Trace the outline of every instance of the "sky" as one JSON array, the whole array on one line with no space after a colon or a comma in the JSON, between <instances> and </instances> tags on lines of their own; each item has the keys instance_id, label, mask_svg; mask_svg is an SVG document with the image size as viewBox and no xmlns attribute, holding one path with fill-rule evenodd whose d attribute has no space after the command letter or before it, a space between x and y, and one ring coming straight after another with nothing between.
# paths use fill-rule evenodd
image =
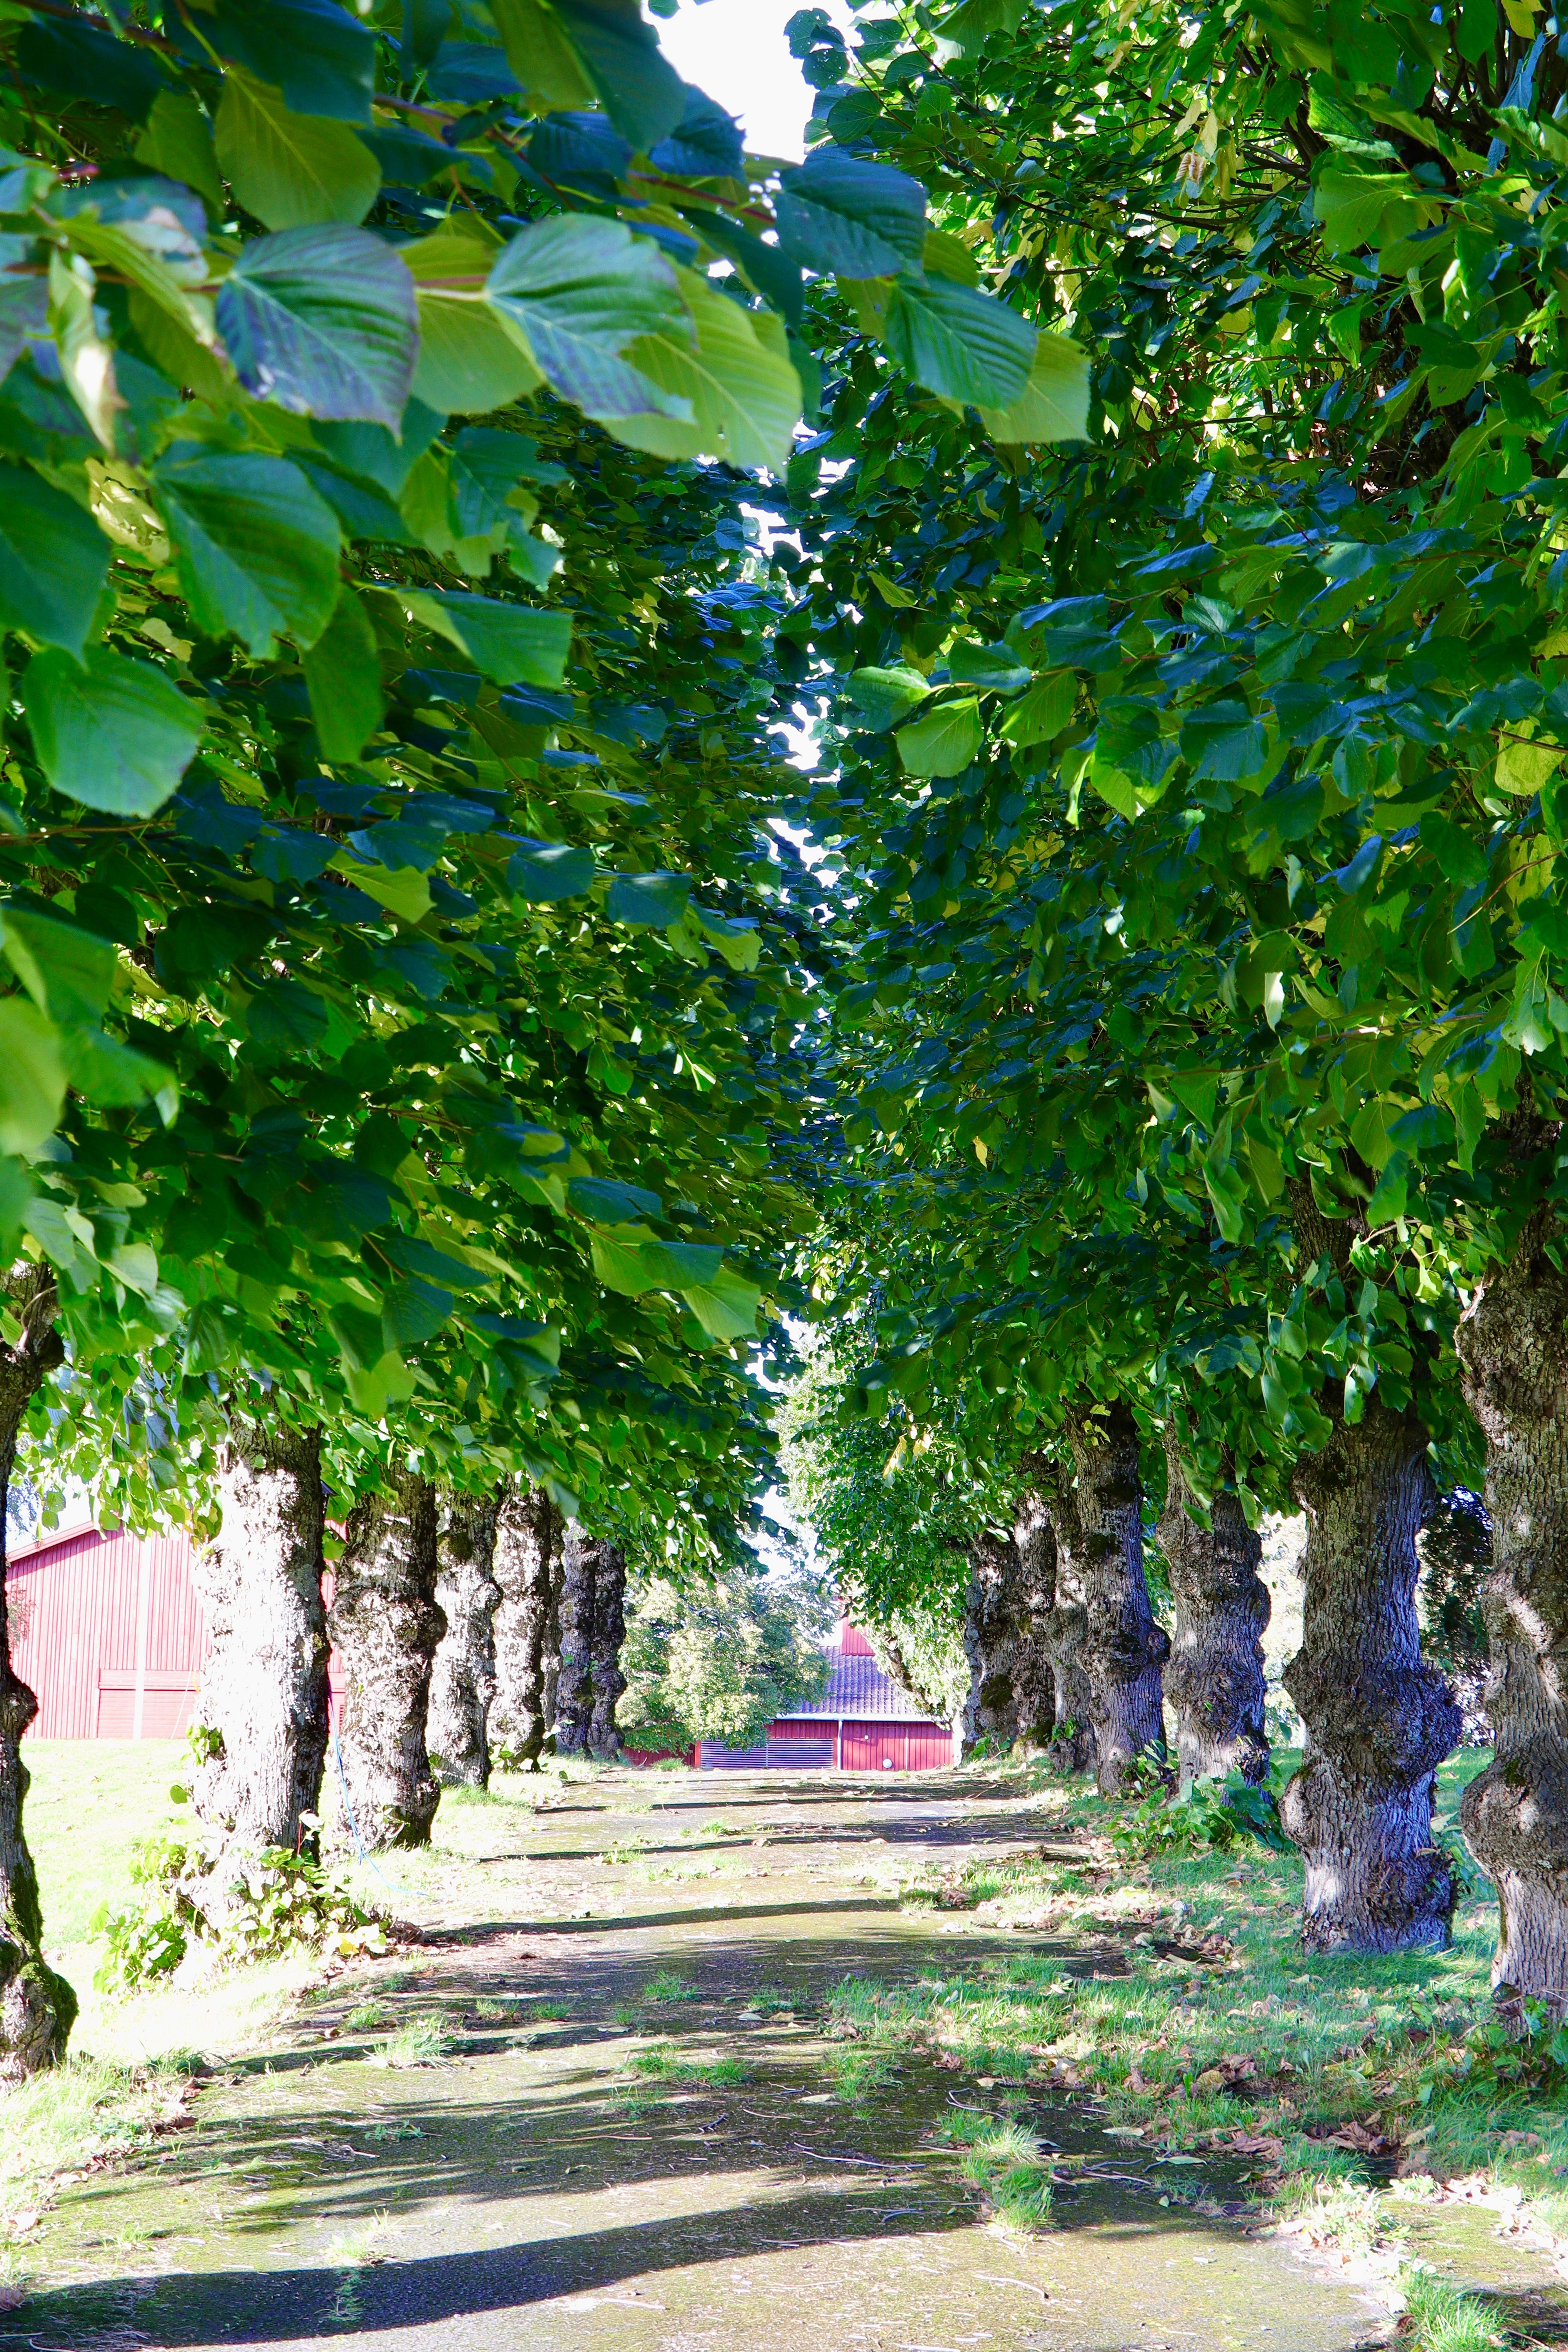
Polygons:
<instances>
[{"instance_id":1,"label":"sky","mask_svg":"<svg viewBox=\"0 0 1568 2352\"><path fill-rule=\"evenodd\" d=\"M657 25L661 48L685 79L698 86L741 120L749 151L794 160L805 155L804 131L814 99L787 47L783 28L803 0L685 0L677 16ZM844 0L816 0L847 32L853 20Z\"/></svg>"}]
</instances>

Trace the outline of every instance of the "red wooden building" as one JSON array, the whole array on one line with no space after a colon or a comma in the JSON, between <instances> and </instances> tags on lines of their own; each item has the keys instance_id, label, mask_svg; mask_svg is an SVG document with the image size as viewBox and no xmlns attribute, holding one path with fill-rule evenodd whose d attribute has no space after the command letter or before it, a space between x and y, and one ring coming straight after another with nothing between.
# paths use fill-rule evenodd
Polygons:
<instances>
[{"instance_id":1,"label":"red wooden building","mask_svg":"<svg viewBox=\"0 0 1568 2352\"><path fill-rule=\"evenodd\" d=\"M763 1745L742 1750L706 1740L700 1744L697 1759L702 1769L791 1769L802 1770L837 1769L849 1771L918 1770L949 1766L954 1759L952 1727L927 1716L918 1703L877 1667L868 1639L846 1620L840 1626L832 1654L826 1690L816 1704L770 1724Z\"/></svg>"},{"instance_id":2,"label":"red wooden building","mask_svg":"<svg viewBox=\"0 0 1568 2352\"><path fill-rule=\"evenodd\" d=\"M101 1530L88 1522L61 1528L14 1550L6 1563L6 1595L13 1664L41 1703L32 1732L46 1738L163 1738L183 1736L190 1726L205 1650L205 1629L191 1569L191 1538L184 1531L144 1538Z\"/></svg>"}]
</instances>

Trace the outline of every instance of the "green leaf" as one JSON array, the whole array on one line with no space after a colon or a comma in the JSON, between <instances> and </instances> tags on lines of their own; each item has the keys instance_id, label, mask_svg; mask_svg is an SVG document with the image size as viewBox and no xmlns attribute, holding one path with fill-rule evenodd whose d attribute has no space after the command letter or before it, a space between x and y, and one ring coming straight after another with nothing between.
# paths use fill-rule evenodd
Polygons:
<instances>
[{"instance_id":1,"label":"green leaf","mask_svg":"<svg viewBox=\"0 0 1568 2352\"><path fill-rule=\"evenodd\" d=\"M13 903L0 907L0 944L16 975L37 1007L57 1024L97 1025L109 1003L117 961L113 944L77 926Z\"/></svg>"},{"instance_id":2,"label":"green leaf","mask_svg":"<svg viewBox=\"0 0 1568 2352\"><path fill-rule=\"evenodd\" d=\"M375 36L353 10L333 0L216 0L216 32L212 37L221 56L242 66L262 82L279 88L288 104L299 113L370 125L375 64Z\"/></svg>"},{"instance_id":3,"label":"green leaf","mask_svg":"<svg viewBox=\"0 0 1568 2352\"><path fill-rule=\"evenodd\" d=\"M990 646L958 640L951 648L947 658L952 681L971 684L1011 698L1030 683L1031 673L1005 646Z\"/></svg>"},{"instance_id":4,"label":"green leaf","mask_svg":"<svg viewBox=\"0 0 1568 2352\"><path fill-rule=\"evenodd\" d=\"M572 614L501 602L462 592L405 590L396 593L413 616L441 634L478 664L483 675L502 687L522 682L543 688L559 687L564 676L572 633Z\"/></svg>"},{"instance_id":5,"label":"green leaf","mask_svg":"<svg viewBox=\"0 0 1568 2352\"><path fill-rule=\"evenodd\" d=\"M918 383L942 397L978 406L1004 409L1024 397L1036 353L1037 330L1004 302L943 278L898 279L892 288L884 331L889 352Z\"/></svg>"},{"instance_id":6,"label":"green leaf","mask_svg":"<svg viewBox=\"0 0 1568 2352\"><path fill-rule=\"evenodd\" d=\"M492 0L490 14L522 90L539 103L539 110L587 109L595 106L597 92L565 26L549 0Z\"/></svg>"},{"instance_id":7,"label":"green leaf","mask_svg":"<svg viewBox=\"0 0 1568 2352\"><path fill-rule=\"evenodd\" d=\"M181 584L197 626L209 636L235 634L258 658L271 656L281 635L308 648L320 637L339 599L340 530L335 516L297 467L283 459L258 455L208 454L192 444L177 444L153 471L154 488L169 534Z\"/></svg>"},{"instance_id":8,"label":"green leaf","mask_svg":"<svg viewBox=\"0 0 1568 2352\"><path fill-rule=\"evenodd\" d=\"M31 1004L16 996L0 999L0 1151L29 1155L41 1148L57 1127L64 1104L66 1079L58 1037L50 1022Z\"/></svg>"},{"instance_id":9,"label":"green leaf","mask_svg":"<svg viewBox=\"0 0 1568 2352\"><path fill-rule=\"evenodd\" d=\"M608 896L609 919L629 925L670 929L686 913L691 886L689 877L678 873L658 872L643 874L621 874L612 877Z\"/></svg>"},{"instance_id":10,"label":"green leaf","mask_svg":"<svg viewBox=\"0 0 1568 2352\"><path fill-rule=\"evenodd\" d=\"M382 238L352 226L329 225L282 231L245 245L216 296L216 324L245 389L289 411L327 419L370 419L396 433L410 390L416 352L417 314L413 280L402 260Z\"/></svg>"},{"instance_id":11,"label":"green leaf","mask_svg":"<svg viewBox=\"0 0 1568 2352\"><path fill-rule=\"evenodd\" d=\"M989 436L1001 444L1047 443L1088 440L1090 384L1088 356L1068 338L1043 331L1038 335L1028 381L1020 397L1005 407L981 405L981 419Z\"/></svg>"},{"instance_id":12,"label":"green leaf","mask_svg":"<svg viewBox=\"0 0 1568 2352\"><path fill-rule=\"evenodd\" d=\"M593 1178L573 1178L567 1185L567 1198L572 1208L584 1216L608 1224L637 1224L648 1217L662 1214L662 1202L659 1196L638 1187L616 1181Z\"/></svg>"},{"instance_id":13,"label":"green leaf","mask_svg":"<svg viewBox=\"0 0 1568 2352\"><path fill-rule=\"evenodd\" d=\"M1500 747L1495 766L1495 780L1500 789L1516 796L1527 798L1542 790L1567 755L1563 746L1510 738Z\"/></svg>"},{"instance_id":14,"label":"green leaf","mask_svg":"<svg viewBox=\"0 0 1568 2352\"><path fill-rule=\"evenodd\" d=\"M1000 732L1006 740L1020 748L1049 740L1071 722L1078 700L1078 680L1073 671L1064 669L1037 679L1002 720Z\"/></svg>"},{"instance_id":15,"label":"green leaf","mask_svg":"<svg viewBox=\"0 0 1568 2352\"><path fill-rule=\"evenodd\" d=\"M788 258L814 271L854 279L894 276L905 268L921 267L926 226L926 191L917 180L887 165L865 161L832 145L816 148L800 169L783 173L776 207L780 249Z\"/></svg>"},{"instance_id":16,"label":"green leaf","mask_svg":"<svg viewBox=\"0 0 1568 2352\"><path fill-rule=\"evenodd\" d=\"M0 628L21 630L39 644L58 647L79 658L92 629L108 577L110 544L83 507L28 468L5 465L0 471Z\"/></svg>"},{"instance_id":17,"label":"green leaf","mask_svg":"<svg viewBox=\"0 0 1568 2352\"><path fill-rule=\"evenodd\" d=\"M684 1287L680 1294L704 1329L714 1339L724 1341L754 1337L763 1295L757 1286L728 1268L721 1268L710 1283Z\"/></svg>"},{"instance_id":18,"label":"green leaf","mask_svg":"<svg viewBox=\"0 0 1568 2352\"><path fill-rule=\"evenodd\" d=\"M789 456L802 405L799 379L788 353L784 323L768 311L748 313L695 273L682 268L677 275L689 314L673 333L640 336L627 347L626 357L665 396L668 408L689 411L689 423L671 413L605 418L609 430L621 441L665 457L704 457L728 463L739 469L782 469Z\"/></svg>"},{"instance_id":19,"label":"green leaf","mask_svg":"<svg viewBox=\"0 0 1568 2352\"><path fill-rule=\"evenodd\" d=\"M976 699L968 698L939 703L922 717L900 728L895 738L902 765L909 774L932 778L951 777L962 772L976 757L984 740L984 731Z\"/></svg>"},{"instance_id":20,"label":"green leaf","mask_svg":"<svg viewBox=\"0 0 1568 2352\"><path fill-rule=\"evenodd\" d=\"M657 34L642 16L640 0L553 0L553 10L600 104L636 151L646 152L678 128L686 113L690 91L659 49Z\"/></svg>"},{"instance_id":21,"label":"green leaf","mask_svg":"<svg viewBox=\"0 0 1568 2352\"><path fill-rule=\"evenodd\" d=\"M398 1354L434 1337L454 1311L456 1300L450 1292L417 1276L407 1276L383 1295L382 1334L385 1352Z\"/></svg>"},{"instance_id":22,"label":"green leaf","mask_svg":"<svg viewBox=\"0 0 1568 2352\"><path fill-rule=\"evenodd\" d=\"M697 905L689 907L689 915L704 939L715 947L732 971L752 972L758 968L761 953L761 938L752 924L742 919L721 917Z\"/></svg>"},{"instance_id":23,"label":"green leaf","mask_svg":"<svg viewBox=\"0 0 1568 2352\"><path fill-rule=\"evenodd\" d=\"M358 888L407 924L418 924L429 911L432 900L426 874L413 866L390 868L367 861L362 863L353 851L346 849L331 859L329 869L342 874Z\"/></svg>"},{"instance_id":24,"label":"green leaf","mask_svg":"<svg viewBox=\"0 0 1568 2352\"><path fill-rule=\"evenodd\" d=\"M336 221L356 224L363 219L379 193L382 174L377 160L345 123L290 112L279 92L232 69L227 73L213 133L216 160L239 202L271 231Z\"/></svg>"},{"instance_id":25,"label":"green leaf","mask_svg":"<svg viewBox=\"0 0 1568 2352\"><path fill-rule=\"evenodd\" d=\"M484 299L484 289L500 242L458 219L400 249L416 286L421 341L413 389L416 396L432 409L445 415L489 413L510 404L545 380L518 332Z\"/></svg>"},{"instance_id":26,"label":"green leaf","mask_svg":"<svg viewBox=\"0 0 1568 2352\"><path fill-rule=\"evenodd\" d=\"M722 1263L722 1251L717 1246L665 1243L645 1227L617 1227L613 1234L597 1230L591 1237L592 1262L597 1277L608 1289L634 1297L653 1289L679 1291L712 1283Z\"/></svg>"},{"instance_id":27,"label":"green leaf","mask_svg":"<svg viewBox=\"0 0 1568 2352\"><path fill-rule=\"evenodd\" d=\"M931 694L930 683L920 672L905 667L883 668L872 666L854 670L846 682L846 692L870 732L883 733L918 708Z\"/></svg>"},{"instance_id":28,"label":"green leaf","mask_svg":"<svg viewBox=\"0 0 1568 2352\"><path fill-rule=\"evenodd\" d=\"M1353 1148L1374 1171L1383 1169L1394 1148L1389 1129L1399 1115L1399 1108L1374 1092L1365 1100L1351 1123L1348 1137Z\"/></svg>"},{"instance_id":29,"label":"green leaf","mask_svg":"<svg viewBox=\"0 0 1568 2352\"><path fill-rule=\"evenodd\" d=\"M692 331L672 264L650 239L637 237L618 220L568 214L541 222L518 234L497 257L487 284L489 302L515 326L553 390L595 418L623 417L649 411L679 416L689 414L685 399L662 393L620 354L640 335L658 335L690 343Z\"/></svg>"},{"instance_id":30,"label":"green leaf","mask_svg":"<svg viewBox=\"0 0 1568 2352\"><path fill-rule=\"evenodd\" d=\"M1247 1186L1233 1161L1210 1157L1204 1162L1204 1181L1222 1239L1232 1244L1239 1243L1244 1235Z\"/></svg>"},{"instance_id":31,"label":"green leaf","mask_svg":"<svg viewBox=\"0 0 1568 2352\"><path fill-rule=\"evenodd\" d=\"M681 216L718 253L733 262L744 281L783 315L793 331L800 331L804 312L804 281L800 266L784 256L777 246L767 244L718 213L682 203Z\"/></svg>"},{"instance_id":32,"label":"green leaf","mask_svg":"<svg viewBox=\"0 0 1568 2352\"><path fill-rule=\"evenodd\" d=\"M34 656L22 677L23 700L38 760L55 790L96 810L134 817L151 816L172 796L200 740L204 726L200 706L187 700L167 677L151 664L96 646L79 666L62 651L51 649Z\"/></svg>"},{"instance_id":33,"label":"green leaf","mask_svg":"<svg viewBox=\"0 0 1568 2352\"><path fill-rule=\"evenodd\" d=\"M507 887L513 896L531 902L546 903L584 895L598 876L595 856L591 847L527 840L511 854L507 871Z\"/></svg>"},{"instance_id":34,"label":"green leaf","mask_svg":"<svg viewBox=\"0 0 1568 2352\"><path fill-rule=\"evenodd\" d=\"M1419 828L1421 842L1434 856L1446 878L1458 887L1466 887L1485 884L1490 867L1487 849L1447 818L1434 813L1421 817Z\"/></svg>"},{"instance_id":35,"label":"green leaf","mask_svg":"<svg viewBox=\"0 0 1568 2352\"><path fill-rule=\"evenodd\" d=\"M136 159L160 173L197 192L214 213L222 214L225 203L224 186L215 156L213 129L194 94L164 89L154 100L134 150Z\"/></svg>"},{"instance_id":36,"label":"green leaf","mask_svg":"<svg viewBox=\"0 0 1568 2352\"><path fill-rule=\"evenodd\" d=\"M369 739L379 730L385 711L375 634L364 606L353 590L344 584L325 630L304 654L302 664L313 722L322 757L330 762L358 761Z\"/></svg>"}]
</instances>

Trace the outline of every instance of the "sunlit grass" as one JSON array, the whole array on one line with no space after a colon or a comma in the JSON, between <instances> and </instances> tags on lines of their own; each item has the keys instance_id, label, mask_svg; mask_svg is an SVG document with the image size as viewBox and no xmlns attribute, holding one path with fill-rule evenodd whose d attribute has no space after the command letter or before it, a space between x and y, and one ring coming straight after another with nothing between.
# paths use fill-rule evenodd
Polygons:
<instances>
[{"instance_id":1,"label":"sunlit grass","mask_svg":"<svg viewBox=\"0 0 1568 2352\"><path fill-rule=\"evenodd\" d=\"M1482 2302L1424 2265L1415 2265L1400 2273L1398 2284L1405 2298L1405 2315L1400 2341L1409 2344L1415 2352L1493 2352L1507 2340L1492 2322Z\"/></svg>"}]
</instances>

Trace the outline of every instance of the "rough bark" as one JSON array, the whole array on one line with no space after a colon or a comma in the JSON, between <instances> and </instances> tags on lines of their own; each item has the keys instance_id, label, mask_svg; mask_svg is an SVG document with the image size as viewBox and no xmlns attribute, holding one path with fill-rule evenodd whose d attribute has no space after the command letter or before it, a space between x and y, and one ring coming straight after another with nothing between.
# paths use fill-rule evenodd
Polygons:
<instances>
[{"instance_id":1,"label":"rough bark","mask_svg":"<svg viewBox=\"0 0 1568 2352\"><path fill-rule=\"evenodd\" d=\"M545 1745L553 1750L556 1746L558 1688L561 1664L561 1608L565 1575L565 1528L563 1518L558 1514L553 1524L551 1552L547 1564L547 1598L543 1643L543 1716Z\"/></svg>"},{"instance_id":2,"label":"rough bark","mask_svg":"<svg viewBox=\"0 0 1568 2352\"><path fill-rule=\"evenodd\" d=\"M1181 1458L1176 1433L1166 1425L1167 1492L1158 1532L1174 1600L1174 1630L1163 1687L1175 1710L1178 1759L1183 1782L1239 1771L1254 1784L1267 1779L1270 1753L1265 1722L1266 1684L1261 1635L1269 1620L1270 1597L1258 1571L1262 1554L1261 1538L1248 1527L1236 1492L1223 1486L1213 1495L1206 1528L1201 1522Z\"/></svg>"},{"instance_id":3,"label":"rough bark","mask_svg":"<svg viewBox=\"0 0 1568 2352\"><path fill-rule=\"evenodd\" d=\"M496 1528L492 1571L501 1597L494 1619L496 1691L490 1716L491 1746L510 1765L537 1770L547 1731L545 1695L546 1647L554 1557L561 1517L544 1491L509 1485L501 1500Z\"/></svg>"},{"instance_id":4,"label":"rough bark","mask_svg":"<svg viewBox=\"0 0 1568 2352\"><path fill-rule=\"evenodd\" d=\"M1482 1591L1489 1655L1482 1699L1495 1736L1495 1757L1465 1791L1459 1817L1470 1850L1499 1889L1500 1932L1491 1976L1500 2004L1516 2016L1522 1998L1540 2000L1560 2015L1568 2008L1568 1279L1546 1253L1563 1246L1563 1228L1546 1209L1530 1216L1508 1261L1489 1270L1459 1325L1458 1339L1466 1398L1487 1439L1486 1501L1492 1526L1493 1566ZM1516 1140L1518 1160L1558 1139L1556 1127L1536 1122Z\"/></svg>"},{"instance_id":5,"label":"rough bark","mask_svg":"<svg viewBox=\"0 0 1568 2352\"><path fill-rule=\"evenodd\" d=\"M586 1753L593 1705L592 1660L596 1573L600 1552L605 1549L572 1527L566 1530L559 1604L560 1661L555 1697L554 1732L557 1756Z\"/></svg>"},{"instance_id":6,"label":"rough bark","mask_svg":"<svg viewBox=\"0 0 1568 2352\"><path fill-rule=\"evenodd\" d=\"M1065 1676L1081 1675L1089 1711L1089 1753L1102 1793L1115 1794L1135 1758L1165 1759L1161 1668L1169 1652L1169 1637L1153 1622L1142 1562L1142 1488L1137 1427L1131 1407L1120 1401L1107 1407L1069 1412L1064 1425L1072 1460L1071 1480L1058 1474L1050 1503L1058 1549L1057 1646Z\"/></svg>"},{"instance_id":7,"label":"rough bark","mask_svg":"<svg viewBox=\"0 0 1568 2352\"><path fill-rule=\"evenodd\" d=\"M326 1622L321 1591L323 1519L319 1429L299 1430L276 1418L262 1423L236 1422L218 1457L220 1532L195 1559L195 1577L203 1602L210 1646L197 1704L197 1719L213 1737L193 1791L195 1811L220 1837L220 1849L315 1851L323 1769L329 1738Z\"/></svg>"},{"instance_id":8,"label":"rough bark","mask_svg":"<svg viewBox=\"0 0 1568 2352\"><path fill-rule=\"evenodd\" d=\"M1016 1543L987 1531L968 1545L970 1573L963 1635L972 1677L961 1717L960 1754L967 1758L984 1737L1009 1747L1017 1736L1018 1721L1014 1682L1015 1657L1020 1643L1020 1568Z\"/></svg>"},{"instance_id":9,"label":"rough bark","mask_svg":"<svg viewBox=\"0 0 1568 2352\"><path fill-rule=\"evenodd\" d=\"M1415 1538L1434 1492L1426 1461L1427 1433L1415 1409L1396 1412L1373 1393L1358 1423L1345 1424L1338 1386L1326 1389L1320 1402L1335 1426L1326 1445L1298 1461L1293 1486L1307 1516L1302 1648L1285 1668L1284 1682L1306 1725L1305 1761L1284 1791L1280 1820L1307 1863L1302 1937L1309 1951L1436 1949L1447 1944L1456 1890L1447 1859L1431 1843L1431 1809L1436 1767L1458 1742L1461 1719L1445 1684L1421 1659L1415 1595L1418 1570ZM1304 1182L1291 1182L1292 1209L1302 1257L1313 1262L1327 1255L1347 1274L1354 1230L1352 1220L1325 1220Z\"/></svg>"},{"instance_id":10,"label":"rough bark","mask_svg":"<svg viewBox=\"0 0 1568 2352\"><path fill-rule=\"evenodd\" d=\"M622 1739L616 1724L616 1706L627 1684L620 1670L619 1657L626 1632L624 1605L627 1570L624 1553L611 1543L596 1545L591 1663L592 1710L588 1731L589 1752L601 1760L611 1761L621 1752Z\"/></svg>"},{"instance_id":11,"label":"rough bark","mask_svg":"<svg viewBox=\"0 0 1568 2352\"><path fill-rule=\"evenodd\" d=\"M330 1626L344 1679L341 1739L352 1827L368 1851L426 1844L440 1797L426 1744L433 1655L447 1626L436 1599L438 1513L432 1482L414 1474L389 1470L383 1485L354 1506L346 1523L344 1550L339 1563Z\"/></svg>"},{"instance_id":12,"label":"rough bark","mask_svg":"<svg viewBox=\"0 0 1568 2352\"><path fill-rule=\"evenodd\" d=\"M20 1740L37 1712L37 1696L11 1668L5 1592L6 1504L20 1426L28 1402L62 1351L53 1327L57 1298L50 1269L23 1262L0 1279L0 1302L21 1328L15 1343L0 1339L0 2084L20 2080L62 2059L79 2004L70 1985L47 1964L42 1954L42 1920L36 1871L24 1832L23 1811L30 1778L21 1758Z\"/></svg>"},{"instance_id":13,"label":"rough bark","mask_svg":"<svg viewBox=\"0 0 1568 2352\"><path fill-rule=\"evenodd\" d=\"M447 1625L433 1661L426 1741L437 1776L445 1782L488 1788L491 1765L487 1723L497 1684L494 1620L501 1594L492 1572L501 1489L485 1496L452 1492L443 1497L438 1519L437 1601Z\"/></svg>"},{"instance_id":14,"label":"rough bark","mask_svg":"<svg viewBox=\"0 0 1568 2352\"><path fill-rule=\"evenodd\" d=\"M1074 1685L1069 1653L1057 1639L1058 1553L1056 1532L1045 1494L1032 1486L1022 1492L1016 1507L1014 1540L1019 1561L1023 1634L1014 1664L1014 1689L1019 1737L1026 1745L1055 1748L1060 1728L1069 1749L1075 1737L1064 1727L1072 1719L1063 1704L1078 1695L1081 1714L1086 1695Z\"/></svg>"}]
</instances>

